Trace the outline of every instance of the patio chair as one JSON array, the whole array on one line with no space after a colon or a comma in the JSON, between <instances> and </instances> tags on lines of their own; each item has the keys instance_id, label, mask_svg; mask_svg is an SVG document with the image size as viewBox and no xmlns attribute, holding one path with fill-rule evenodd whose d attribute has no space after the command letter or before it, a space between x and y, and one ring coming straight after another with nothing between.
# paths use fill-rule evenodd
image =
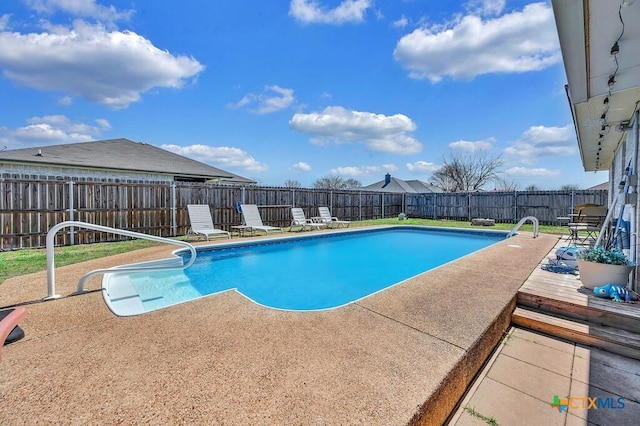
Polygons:
<instances>
[{"instance_id":1,"label":"patio chair","mask_svg":"<svg viewBox=\"0 0 640 426\"><path fill-rule=\"evenodd\" d=\"M341 220L336 217L331 215L331 213L328 207L318 207L319 212L320 216L322 222L327 224L328 227L348 227L351 221Z\"/></svg>"},{"instance_id":2,"label":"patio chair","mask_svg":"<svg viewBox=\"0 0 640 426\"><path fill-rule=\"evenodd\" d=\"M299 226L302 228L299 230L304 231L307 227L309 230L325 228L327 224L323 222L315 222L311 219L307 219L304 212L302 208L291 208L292 220L289 231L291 231L294 226Z\"/></svg>"},{"instance_id":3,"label":"patio chair","mask_svg":"<svg viewBox=\"0 0 640 426\"><path fill-rule=\"evenodd\" d=\"M0 311L0 342L2 342L2 346L0 346L0 362L2 359L2 355L1 350L4 345L14 342L24 337L24 331L18 326L18 322L25 317L27 312L24 307L16 307L14 308Z\"/></svg>"},{"instance_id":4,"label":"patio chair","mask_svg":"<svg viewBox=\"0 0 640 426\"><path fill-rule=\"evenodd\" d=\"M607 207L589 204L584 205L576 206L576 213L571 215L571 222L567 225L570 233L569 240L573 245L580 244L588 244L592 241L596 240L601 229L607 212Z\"/></svg>"},{"instance_id":5,"label":"patio chair","mask_svg":"<svg viewBox=\"0 0 640 426\"><path fill-rule=\"evenodd\" d=\"M226 236L230 239L230 233L228 232L214 227L210 210L208 205L201 205L191 204L187 206L191 228L191 232L197 235L201 235L205 236L206 240L209 241L209 236Z\"/></svg>"},{"instance_id":6,"label":"patio chair","mask_svg":"<svg viewBox=\"0 0 640 426\"><path fill-rule=\"evenodd\" d=\"M249 227L255 231L264 231L268 236L269 232L276 231L283 232L283 229L279 227L275 227L263 224L257 205L253 204L242 204L241 209L245 226Z\"/></svg>"}]
</instances>

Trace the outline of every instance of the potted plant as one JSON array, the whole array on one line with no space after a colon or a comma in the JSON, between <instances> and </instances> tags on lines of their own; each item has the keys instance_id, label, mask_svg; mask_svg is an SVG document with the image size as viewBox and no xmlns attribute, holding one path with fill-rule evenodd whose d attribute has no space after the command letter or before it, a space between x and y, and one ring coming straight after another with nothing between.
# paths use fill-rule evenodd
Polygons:
<instances>
[{"instance_id":1,"label":"potted plant","mask_svg":"<svg viewBox=\"0 0 640 426\"><path fill-rule=\"evenodd\" d=\"M633 269L634 265L620 249L616 248L607 248L600 245L594 246L577 251L577 261L580 279L584 287L590 289L607 284L617 284L624 287L627 285L630 273Z\"/></svg>"}]
</instances>

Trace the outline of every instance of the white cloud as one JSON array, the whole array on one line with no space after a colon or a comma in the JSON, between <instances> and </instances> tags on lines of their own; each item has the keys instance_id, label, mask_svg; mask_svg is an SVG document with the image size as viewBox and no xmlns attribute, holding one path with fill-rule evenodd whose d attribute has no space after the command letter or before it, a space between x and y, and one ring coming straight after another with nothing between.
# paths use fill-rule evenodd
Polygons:
<instances>
[{"instance_id":1,"label":"white cloud","mask_svg":"<svg viewBox=\"0 0 640 426\"><path fill-rule=\"evenodd\" d=\"M33 117L28 119L26 126L13 129L0 128L0 145L5 146L9 149L13 149L26 148L32 146L37 146L90 141L104 132L111 129L110 123L104 119L100 119L94 120L95 124L88 124L80 122L75 122L63 115L49 115L51 116Z\"/></svg>"},{"instance_id":2,"label":"white cloud","mask_svg":"<svg viewBox=\"0 0 640 426\"><path fill-rule=\"evenodd\" d=\"M60 98L59 97L58 104L64 106L69 106L73 104L73 98L69 96L64 96Z\"/></svg>"},{"instance_id":3,"label":"white cloud","mask_svg":"<svg viewBox=\"0 0 640 426\"><path fill-rule=\"evenodd\" d=\"M103 129L106 130L110 130L111 128L111 126L109 122L105 119L96 119L95 121L98 126Z\"/></svg>"},{"instance_id":4,"label":"white cloud","mask_svg":"<svg viewBox=\"0 0 640 426\"><path fill-rule=\"evenodd\" d=\"M304 172L308 172L312 170L312 168L308 163L304 162L300 162L293 164L291 167L291 169L298 171Z\"/></svg>"},{"instance_id":5,"label":"white cloud","mask_svg":"<svg viewBox=\"0 0 640 426\"><path fill-rule=\"evenodd\" d=\"M499 15L503 10L506 4L506 0L470 0L466 5L467 10L472 13L476 14L485 15Z\"/></svg>"},{"instance_id":6,"label":"white cloud","mask_svg":"<svg viewBox=\"0 0 640 426\"><path fill-rule=\"evenodd\" d=\"M63 12L77 17L88 18L93 18L102 21L112 22L120 20L126 20L130 19L134 12L133 10L119 11L112 5L108 7L97 4L95 0L25 0L28 7L37 12L45 14L53 14L57 12Z\"/></svg>"},{"instance_id":7,"label":"white cloud","mask_svg":"<svg viewBox=\"0 0 640 426\"><path fill-rule=\"evenodd\" d=\"M4 15L0 15L0 31L4 31L8 26L9 18L10 20L10 15L6 14L2 14Z\"/></svg>"},{"instance_id":8,"label":"white cloud","mask_svg":"<svg viewBox=\"0 0 640 426\"><path fill-rule=\"evenodd\" d=\"M441 164L437 164L429 162L424 161L420 160L422 161L418 161L411 163L406 163L406 167L409 172L417 174L424 174L431 173L435 171L442 166Z\"/></svg>"},{"instance_id":9,"label":"white cloud","mask_svg":"<svg viewBox=\"0 0 640 426\"><path fill-rule=\"evenodd\" d=\"M298 21L305 24L331 24L338 25L346 23L359 23L364 21L364 16L366 12L372 5L372 0L343 0L337 7L330 9L321 6L318 1L312 0L291 0L289 11L289 15Z\"/></svg>"},{"instance_id":10,"label":"white cloud","mask_svg":"<svg viewBox=\"0 0 640 426\"><path fill-rule=\"evenodd\" d=\"M342 107L333 106L325 108L322 112L305 114L300 112L293 116L289 123L290 127L296 131L312 135L311 142L318 144L355 142L364 144L372 151L396 153L401 154L413 154L421 151L422 145L419 141L406 134L415 130L416 126L412 120L403 114L387 115L348 110Z\"/></svg>"},{"instance_id":11,"label":"white cloud","mask_svg":"<svg viewBox=\"0 0 640 426\"><path fill-rule=\"evenodd\" d=\"M510 176L519 177L553 177L561 175L561 171L556 169L538 168L514 167L504 170L504 173Z\"/></svg>"},{"instance_id":12,"label":"white cloud","mask_svg":"<svg viewBox=\"0 0 640 426\"><path fill-rule=\"evenodd\" d=\"M240 149L232 147L216 147L198 144L188 146L168 145L161 145L161 148L199 161L224 168L234 168L241 169L252 172L263 172L269 169L267 165L257 161L246 152Z\"/></svg>"},{"instance_id":13,"label":"white cloud","mask_svg":"<svg viewBox=\"0 0 640 426\"><path fill-rule=\"evenodd\" d=\"M446 76L456 79L472 79L479 75L491 73L519 73L540 70L560 62L561 58L552 8L544 3L533 3L525 6L523 10L509 13L494 19L486 20L476 15L467 15L455 21L453 25L446 27L438 26L420 28L401 38L394 51L394 58L416 79L428 79L435 84ZM495 2L494 10L498 10L501 2ZM491 2L486 2L485 7L491 7Z\"/></svg>"},{"instance_id":14,"label":"white cloud","mask_svg":"<svg viewBox=\"0 0 640 426\"><path fill-rule=\"evenodd\" d=\"M184 86L186 82L201 73L205 67L196 60L185 56L175 56L154 46L150 41L135 33L128 31L108 31L100 24L92 25L77 20L71 30L58 27L54 31L23 34L12 32L0 32L0 68L4 69L3 76L18 84L39 90L61 92L67 97L82 97L94 102L114 108L126 108L130 103L139 101L141 94L157 87L178 89Z\"/></svg>"},{"instance_id":15,"label":"white cloud","mask_svg":"<svg viewBox=\"0 0 640 426\"><path fill-rule=\"evenodd\" d=\"M276 85L266 86L264 93L260 94L250 93L246 95L239 101L227 106L234 108L241 108L251 106L250 111L260 114L266 114L276 112L287 108L293 104L295 100L294 94L294 90L280 87Z\"/></svg>"},{"instance_id":16,"label":"white cloud","mask_svg":"<svg viewBox=\"0 0 640 426\"><path fill-rule=\"evenodd\" d=\"M395 21L391 24L393 28L404 28L409 24L409 20L403 15L401 18Z\"/></svg>"},{"instance_id":17,"label":"white cloud","mask_svg":"<svg viewBox=\"0 0 640 426\"><path fill-rule=\"evenodd\" d=\"M378 166L343 166L331 169L329 174L335 175L357 177L375 174L378 174L382 172L393 172L397 170L396 166L392 164L385 164Z\"/></svg>"},{"instance_id":18,"label":"white cloud","mask_svg":"<svg viewBox=\"0 0 640 426\"><path fill-rule=\"evenodd\" d=\"M574 137L574 131L572 125L568 125L563 127L555 127L535 126L531 127L521 135L521 137L504 150L505 154L517 157L524 163L530 164L542 157L551 156L574 155L576 152Z\"/></svg>"},{"instance_id":19,"label":"white cloud","mask_svg":"<svg viewBox=\"0 0 640 426\"><path fill-rule=\"evenodd\" d=\"M471 152L471 153L481 151L489 150L493 148L493 144L496 139L491 137L484 140L478 141L470 141L460 140L449 144L449 148L460 151Z\"/></svg>"}]
</instances>

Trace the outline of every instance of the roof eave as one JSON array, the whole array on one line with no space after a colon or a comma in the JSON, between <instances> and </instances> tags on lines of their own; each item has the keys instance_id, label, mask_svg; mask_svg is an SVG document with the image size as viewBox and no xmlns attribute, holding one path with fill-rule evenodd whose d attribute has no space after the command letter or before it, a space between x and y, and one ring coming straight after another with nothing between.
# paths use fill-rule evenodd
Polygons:
<instances>
[{"instance_id":1,"label":"roof eave","mask_svg":"<svg viewBox=\"0 0 640 426\"><path fill-rule=\"evenodd\" d=\"M598 171L610 169L616 151L626 132L619 126L632 117L640 97L640 59L636 52L640 50L640 29L630 23L640 21L640 3L624 7L617 2L602 2L591 0L552 0L568 85L568 95L584 171ZM610 51L615 41L619 41L620 51L614 58ZM623 33L621 19L627 23ZM613 74L614 84L608 84Z\"/></svg>"}]
</instances>

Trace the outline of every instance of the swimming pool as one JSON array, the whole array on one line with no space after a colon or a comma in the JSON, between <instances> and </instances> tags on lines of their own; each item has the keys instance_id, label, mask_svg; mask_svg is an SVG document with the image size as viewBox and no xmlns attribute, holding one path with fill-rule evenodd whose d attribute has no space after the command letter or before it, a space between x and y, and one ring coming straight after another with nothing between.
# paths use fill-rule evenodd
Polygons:
<instances>
[{"instance_id":1,"label":"swimming pool","mask_svg":"<svg viewBox=\"0 0 640 426\"><path fill-rule=\"evenodd\" d=\"M500 231L484 231L401 226L319 233L235 243L229 243L198 247L198 254L195 263L184 270L138 272L132 273L106 273L103 280L103 295L108 306L115 314L123 316L139 314L229 290L235 290L256 303L270 308L303 311L335 308L353 302L444 264L503 240L507 233ZM180 249L173 253L186 258L190 253Z\"/></svg>"}]
</instances>

